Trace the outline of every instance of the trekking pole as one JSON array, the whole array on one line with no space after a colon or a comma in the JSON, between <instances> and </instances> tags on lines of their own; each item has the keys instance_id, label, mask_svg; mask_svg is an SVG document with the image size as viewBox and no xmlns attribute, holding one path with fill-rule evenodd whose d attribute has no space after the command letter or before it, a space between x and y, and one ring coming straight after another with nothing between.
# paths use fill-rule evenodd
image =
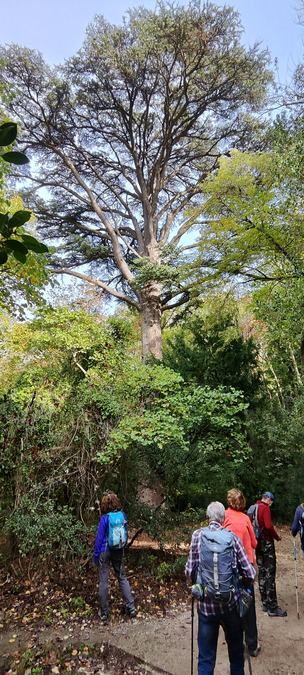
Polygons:
<instances>
[{"instance_id":1,"label":"trekking pole","mask_svg":"<svg viewBox=\"0 0 304 675\"><path fill-rule=\"evenodd\" d=\"M194 598L192 595L191 602L191 675L193 675L194 657Z\"/></svg>"},{"instance_id":2,"label":"trekking pole","mask_svg":"<svg viewBox=\"0 0 304 675\"><path fill-rule=\"evenodd\" d=\"M298 583L297 564L297 548L295 540L294 543L294 567L295 579L296 599L297 614L297 618L300 619L299 606L298 587Z\"/></svg>"},{"instance_id":3,"label":"trekking pole","mask_svg":"<svg viewBox=\"0 0 304 675\"><path fill-rule=\"evenodd\" d=\"M246 648L245 648L248 661L249 675L253 675L252 667L251 663L251 659L248 647L246 645Z\"/></svg>"}]
</instances>

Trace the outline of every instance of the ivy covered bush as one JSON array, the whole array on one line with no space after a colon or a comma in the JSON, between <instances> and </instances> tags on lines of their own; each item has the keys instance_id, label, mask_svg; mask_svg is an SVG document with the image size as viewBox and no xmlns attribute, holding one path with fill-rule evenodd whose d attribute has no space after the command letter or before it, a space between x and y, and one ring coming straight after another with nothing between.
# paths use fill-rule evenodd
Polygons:
<instances>
[{"instance_id":1,"label":"ivy covered bush","mask_svg":"<svg viewBox=\"0 0 304 675\"><path fill-rule=\"evenodd\" d=\"M20 552L54 552L63 556L79 550L84 523L93 525L97 518L96 502L102 491L110 488L118 491L135 523L141 524L138 502L139 485L161 486L173 511L187 508L192 505L202 507L212 498L223 498L226 489L242 479L250 452L246 438L246 403L241 392L231 388L219 387L215 389L185 382L179 373L159 363L143 364L138 354L138 334L132 318L116 318L101 320L85 312L59 308L44 311L40 317L30 322L12 324L3 322L2 330L6 348L0 360L1 376L0 418L2 447L0 468L1 516L7 530L16 536Z\"/></svg>"}]
</instances>

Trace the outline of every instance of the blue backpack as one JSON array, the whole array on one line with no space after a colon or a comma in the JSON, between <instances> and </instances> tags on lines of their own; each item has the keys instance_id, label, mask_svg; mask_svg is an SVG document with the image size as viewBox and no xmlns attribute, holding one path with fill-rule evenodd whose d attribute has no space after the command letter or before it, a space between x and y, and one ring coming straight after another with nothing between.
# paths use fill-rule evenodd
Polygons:
<instances>
[{"instance_id":1,"label":"blue backpack","mask_svg":"<svg viewBox=\"0 0 304 675\"><path fill-rule=\"evenodd\" d=\"M109 548L114 549L121 549L125 547L127 543L128 537L127 525L124 513L121 511L114 512L108 512L108 542Z\"/></svg>"},{"instance_id":2,"label":"blue backpack","mask_svg":"<svg viewBox=\"0 0 304 675\"><path fill-rule=\"evenodd\" d=\"M204 598L209 597L215 601L221 602L226 602L231 598L231 594L237 590L238 586L238 577L237 566L234 547L234 534L225 529L213 529L207 528L202 528L200 544L199 565L198 569L197 582L201 584L204 590Z\"/></svg>"}]
</instances>

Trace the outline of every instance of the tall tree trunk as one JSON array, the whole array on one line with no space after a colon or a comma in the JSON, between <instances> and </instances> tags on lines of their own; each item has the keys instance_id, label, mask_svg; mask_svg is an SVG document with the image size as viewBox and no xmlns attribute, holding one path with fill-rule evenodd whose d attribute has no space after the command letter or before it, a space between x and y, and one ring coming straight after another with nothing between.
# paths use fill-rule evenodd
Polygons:
<instances>
[{"instance_id":1,"label":"tall tree trunk","mask_svg":"<svg viewBox=\"0 0 304 675\"><path fill-rule=\"evenodd\" d=\"M303 382L301 376L297 363L293 350L290 344L289 343L289 348L291 359L295 373L297 383L302 387L303 386Z\"/></svg>"},{"instance_id":2,"label":"tall tree trunk","mask_svg":"<svg viewBox=\"0 0 304 675\"><path fill-rule=\"evenodd\" d=\"M144 361L151 355L160 360L162 359L162 342L161 319L161 312L160 293L161 289L160 285L154 282L149 284L144 290L140 292L141 306L142 340L142 354Z\"/></svg>"}]
</instances>

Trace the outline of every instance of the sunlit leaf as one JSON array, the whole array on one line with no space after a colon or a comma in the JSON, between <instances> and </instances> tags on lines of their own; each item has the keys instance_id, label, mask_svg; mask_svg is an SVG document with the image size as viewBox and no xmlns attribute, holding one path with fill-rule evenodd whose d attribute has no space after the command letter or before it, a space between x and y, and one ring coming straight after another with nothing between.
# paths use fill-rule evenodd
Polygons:
<instances>
[{"instance_id":1,"label":"sunlit leaf","mask_svg":"<svg viewBox=\"0 0 304 675\"><path fill-rule=\"evenodd\" d=\"M29 220L31 216L31 212L27 210L19 210L14 213L10 219L9 224L10 222L10 226L18 227L23 225L24 224Z\"/></svg>"}]
</instances>

